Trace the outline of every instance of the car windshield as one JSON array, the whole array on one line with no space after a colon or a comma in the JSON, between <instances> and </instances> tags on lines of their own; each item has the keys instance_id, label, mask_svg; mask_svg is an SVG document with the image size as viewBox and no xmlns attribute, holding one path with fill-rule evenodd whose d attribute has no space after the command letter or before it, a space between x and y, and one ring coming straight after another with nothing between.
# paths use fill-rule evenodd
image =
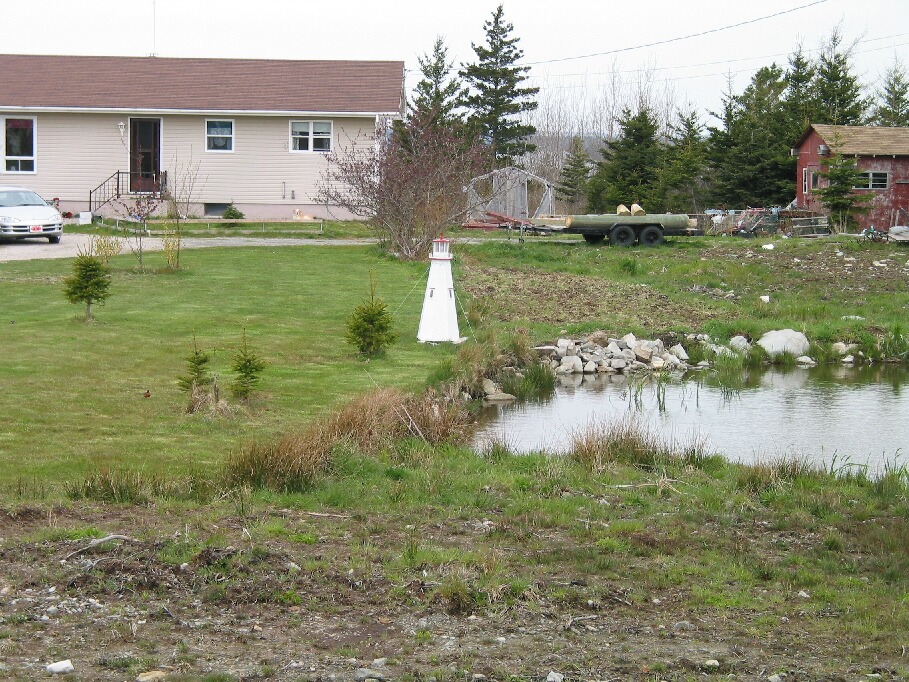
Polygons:
<instances>
[{"instance_id":1,"label":"car windshield","mask_svg":"<svg viewBox=\"0 0 909 682\"><path fill-rule=\"evenodd\" d=\"M46 202L41 197L35 193L27 190L0 190L0 207L38 206L45 206Z\"/></svg>"}]
</instances>

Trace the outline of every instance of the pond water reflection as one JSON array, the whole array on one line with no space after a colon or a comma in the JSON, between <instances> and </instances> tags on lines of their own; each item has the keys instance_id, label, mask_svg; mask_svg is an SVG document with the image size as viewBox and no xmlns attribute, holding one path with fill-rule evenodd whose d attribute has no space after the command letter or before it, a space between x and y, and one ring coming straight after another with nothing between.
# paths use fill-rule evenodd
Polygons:
<instances>
[{"instance_id":1,"label":"pond water reflection","mask_svg":"<svg viewBox=\"0 0 909 682\"><path fill-rule=\"evenodd\" d=\"M627 378L621 375L571 375L558 378L555 394L550 400L484 407L475 443L479 449L496 438L517 452L545 451L558 453L566 450L572 434L594 421L620 419L631 411L666 438L685 443L695 439L706 441L707 449L735 461L762 461L784 457L803 458L826 465L867 465L875 472L887 462L902 465L909 449L909 371L903 366L880 365L868 367L827 366L812 368L770 369L723 377L712 371L693 372L678 380L660 380L655 377Z\"/></svg>"}]
</instances>

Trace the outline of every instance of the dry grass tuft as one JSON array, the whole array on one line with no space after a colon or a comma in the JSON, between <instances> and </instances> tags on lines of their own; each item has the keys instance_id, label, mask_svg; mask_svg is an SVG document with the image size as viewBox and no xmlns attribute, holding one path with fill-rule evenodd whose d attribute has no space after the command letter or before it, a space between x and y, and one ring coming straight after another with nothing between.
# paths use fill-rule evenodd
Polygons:
<instances>
[{"instance_id":1,"label":"dry grass tuft","mask_svg":"<svg viewBox=\"0 0 909 682\"><path fill-rule=\"evenodd\" d=\"M249 443L227 460L226 473L230 485L249 485L286 491L302 491L310 488L319 476L329 469L337 448L351 448L365 455L373 456L392 447L401 439L415 437L431 445L459 440L470 416L459 404L443 402L431 391L419 396L408 396L396 389L380 389L356 399L311 424L303 430L269 443Z\"/></svg>"}]
</instances>

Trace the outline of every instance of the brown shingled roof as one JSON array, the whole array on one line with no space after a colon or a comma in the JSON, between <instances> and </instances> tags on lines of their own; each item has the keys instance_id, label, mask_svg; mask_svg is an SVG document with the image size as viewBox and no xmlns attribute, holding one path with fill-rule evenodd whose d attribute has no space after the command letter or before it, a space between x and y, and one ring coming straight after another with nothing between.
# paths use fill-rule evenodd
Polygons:
<instances>
[{"instance_id":1,"label":"brown shingled roof","mask_svg":"<svg viewBox=\"0 0 909 682\"><path fill-rule=\"evenodd\" d=\"M397 113L402 109L404 63L397 61L324 61L128 57L49 56L39 55L0 55L0 106L24 108L49 107L162 110Z\"/></svg>"},{"instance_id":2,"label":"brown shingled roof","mask_svg":"<svg viewBox=\"0 0 909 682\"><path fill-rule=\"evenodd\" d=\"M812 124L800 139L796 146L800 146L813 128L835 152L846 155L867 156L904 156L909 155L909 127L857 126L842 126L819 124Z\"/></svg>"}]
</instances>

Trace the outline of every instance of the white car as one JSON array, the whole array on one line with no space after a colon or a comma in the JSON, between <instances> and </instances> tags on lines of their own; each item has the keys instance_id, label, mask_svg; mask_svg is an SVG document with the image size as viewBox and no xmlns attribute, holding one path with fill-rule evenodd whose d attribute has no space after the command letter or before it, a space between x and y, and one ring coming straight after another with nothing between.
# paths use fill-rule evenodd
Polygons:
<instances>
[{"instance_id":1,"label":"white car","mask_svg":"<svg viewBox=\"0 0 909 682\"><path fill-rule=\"evenodd\" d=\"M0 186L0 239L47 238L51 244L59 243L63 232L63 219L59 211L45 201L33 191L25 188L6 186Z\"/></svg>"}]
</instances>

